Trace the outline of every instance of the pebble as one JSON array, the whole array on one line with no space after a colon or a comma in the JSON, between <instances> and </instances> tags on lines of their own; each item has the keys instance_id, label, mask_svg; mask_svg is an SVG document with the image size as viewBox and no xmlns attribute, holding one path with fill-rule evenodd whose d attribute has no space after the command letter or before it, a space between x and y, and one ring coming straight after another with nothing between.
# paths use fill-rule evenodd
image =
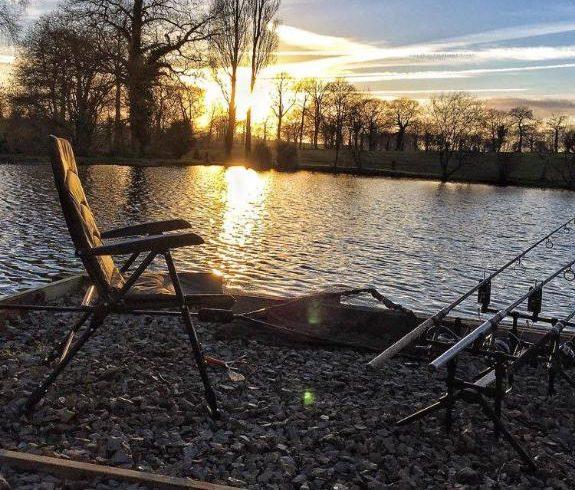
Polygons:
<instances>
[{"instance_id":1,"label":"pebble","mask_svg":"<svg viewBox=\"0 0 575 490\"><path fill-rule=\"evenodd\" d=\"M363 488L459 488L463 486L541 488L562 488L575 479L573 464L575 413L575 391L564 386L552 400L545 397L545 370L530 367L516 375L516 386L506 400L509 409L505 416L506 425L531 454L536 455L544 473L532 475L523 471L517 455L503 440L497 441L487 421L475 405L456 405L452 435L444 434L442 413L405 427L395 427L395 421L430 403L444 391L443 375L432 374L422 365L395 359L376 372L365 367L372 355L343 349L287 344L268 338L224 338L213 325L198 326L198 334L208 355L230 361L245 355L245 359L233 366L247 379L233 383L224 370L209 369L224 417L213 422L204 411L203 389L185 333L176 319L111 318L62 375L30 419L19 418L11 411L48 371L39 361L70 320L69 315L55 315L55 321L34 312L4 331L0 325L0 447L124 467L248 488L295 488L353 490ZM40 488L40 476L1 468L0 488ZM46 482L56 488L138 488L115 481L89 481L68 486L57 478ZM476 368L473 361L460 363L460 371Z\"/></svg>"},{"instance_id":2,"label":"pebble","mask_svg":"<svg viewBox=\"0 0 575 490\"><path fill-rule=\"evenodd\" d=\"M480 476L477 472L472 469L468 467L464 467L457 472L455 478L458 483L465 484L477 484L481 480Z\"/></svg>"}]
</instances>

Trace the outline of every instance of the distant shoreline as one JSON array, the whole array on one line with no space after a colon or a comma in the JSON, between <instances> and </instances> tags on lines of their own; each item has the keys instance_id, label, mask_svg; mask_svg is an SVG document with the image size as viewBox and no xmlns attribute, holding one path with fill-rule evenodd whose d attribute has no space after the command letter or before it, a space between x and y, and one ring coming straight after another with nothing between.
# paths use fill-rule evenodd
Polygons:
<instances>
[{"instance_id":1,"label":"distant shoreline","mask_svg":"<svg viewBox=\"0 0 575 490\"><path fill-rule=\"evenodd\" d=\"M507 186L552 189L575 190L575 162L568 160L564 154L552 155L541 155L534 153L510 154L506 155L510 169L504 184L500 179L500 170L496 154L484 153L468 157L469 161L451 175L447 182L491 185L499 187ZM437 181L442 182L438 157L435 153L387 151L362 152L361 167L358 167L351 152L347 150L342 151L337 171L333 165L335 155L333 150L315 149L304 149L299 152L300 165L291 169L276 169L280 171L307 171L330 174L340 174L358 176ZM228 165L217 148L209 153L209 163L196 158L184 157L180 159L160 158L145 158L102 156L78 157L78 162L82 165L114 165L140 167L168 167L173 166ZM48 156L38 155L18 155L0 154L0 164L49 164L50 160ZM236 160L237 164L245 164L239 152Z\"/></svg>"},{"instance_id":2,"label":"distant shoreline","mask_svg":"<svg viewBox=\"0 0 575 490\"><path fill-rule=\"evenodd\" d=\"M440 175L398 171L368 168L361 169L345 167L341 167L336 171L331 167L327 167L320 165L306 164L308 165L301 165L292 170L284 170L288 172L307 171L311 172L336 175L348 175L360 177L381 177L402 180L422 180L436 182L442 182ZM514 187L533 188L574 191L575 189L559 182L547 182L523 181L511 178L507 183L503 185L492 179L475 179L455 176L444 182L447 183L488 185L495 187Z\"/></svg>"}]
</instances>

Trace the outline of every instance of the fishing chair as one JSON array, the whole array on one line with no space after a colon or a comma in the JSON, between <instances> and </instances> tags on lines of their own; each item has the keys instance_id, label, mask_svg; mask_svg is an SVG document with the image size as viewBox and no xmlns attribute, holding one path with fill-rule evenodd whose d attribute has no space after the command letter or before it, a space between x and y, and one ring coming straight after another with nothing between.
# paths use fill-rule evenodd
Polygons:
<instances>
[{"instance_id":1,"label":"fishing chair","mask_svg":"<svg viewBox=\"0 0 575 490\"><path fill-rule=\"evenodd\" d=\"M70 308L66 311L82 311L82 315L61 344L56 348L51 357L58 360L55 368L33 392L24 407L26 413L30 413L46 393L50 386L110 314L142 314L180 316L190 341L197 366L204 388L209 412L215 418L218 413L216 395L210 383L206 368L206 360L192 320L193 315L201 321L218 321L218 313L228 313L234 302L234 298L223 293L222 278L209 273L177 273L171 253L172 249L203 244L203 239L189 230L191 226L187 221L179 219L135 225L100 233L84 193L71 145L66 139L53 137L52 166L56 185L66 223L76 251L91 282L79 309ZM157 256L162 256L167 266L167 273L151 272L147 270ZM117 267L112 257L118 255L129 256L121 268ZM137 262L141 254L145 254L133 272L128 273L130 267ZM87 327L74 343L75 336L87 321ZM178 308L179 311L166 311L167 308Z\"/></svg>"}]
</instances>

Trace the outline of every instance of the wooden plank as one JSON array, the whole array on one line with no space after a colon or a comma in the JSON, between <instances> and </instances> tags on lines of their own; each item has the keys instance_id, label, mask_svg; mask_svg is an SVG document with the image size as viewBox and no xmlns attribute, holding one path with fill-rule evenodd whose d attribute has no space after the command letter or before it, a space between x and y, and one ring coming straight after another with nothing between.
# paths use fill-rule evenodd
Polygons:
<instances>
[{"instance_id":1,"label":"wooden plank","mask_svg":"<svg viewBox=\"0 0 575 490\"><path fill-rule=\"evenodd\" d=\"M84 275L78 275L69 277L38 287L30 289L11 295L7 295L0 297L0 304L30 304L37 305L60 299L70 293L80 290L86 279ZM0 328L3 321L9 318L19 318L24 312L18 311L0 310Z\"/></svg>"},{"instance_id":2,"label":"wooden plank","mask_svg":"<svg viewBox=\"0 0 575 490\"><path fill-rule=\"evenodd\" d=\"M85 281L85 275L74 275L45 285L30 289L11 295L7 295L0 297L0 303L18 303L37 304L43 302L59 299L68 294L79 289Z\"/></svg>"},{"instance_id":3,"label":"wooden plank","mask_svg":"<svg viewBox=\"0 0 575 490\"><path fill-rule=\"evenodd\" d=\"M225 486L183 478L171 477L162 475L101 465L32 454L28 453L3 450L0 449L0 462L10 466L34 472L45 472L60 476L64 476L72 478L98 478L111 479L135 482L143 485L147 485L151 488L211 490L231 490L235 487Z\"/></svg>"}]
</instances>

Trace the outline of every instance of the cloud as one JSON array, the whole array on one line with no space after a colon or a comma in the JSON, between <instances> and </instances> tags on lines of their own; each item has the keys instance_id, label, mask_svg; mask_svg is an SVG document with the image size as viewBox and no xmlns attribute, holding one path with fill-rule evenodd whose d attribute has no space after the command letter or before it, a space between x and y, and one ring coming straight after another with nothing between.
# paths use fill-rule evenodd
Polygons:
<instances>
[{"instance_id":1,"label":"cloud","mask_svg":"<svg viewBox=\"0 0 575 490\"><path fill-rule=\"evenodd\" d=\"M534 109L536 113L539 117L546 117L554 113L566 113L571 115L575 115L575 99L546 97L539 98L535 97L497 97L488 99L487 104L491 107L503 110L508 110L514 107L521 106L528 106Z\"/></svg>"},{"instance_id":2,"label":"cloud","mask_svg":"<svg viewBox=\"0 0 575 490\"><path fill-rule=\"evenodd\" d=\"M301 48L298 50L288 49L293 57L296 53L303 55L310 52L322 53L322 58L308 61L296 62L288 62L280 59L286 70L297 76L318 76L325 75L338 76L348 69L350 65L375 61L385 59L400 59L433 54L433 48L424 46L411 46L387 48L377 47L369 44L358 42L341 37L323 35L290 26L280 25L278 29L278 34L283 47L287 46Z\"/></svg>"},{"instance_id":3,"label":"cloud","mask_svg":"<svg viewBox=\"0 0 575 490\"><path fill-rule=\"evenodd\" d=\"M523 39L570 32L575 31L575 22L562 22L558 23L551 23L522 26L518 26L482 32L473 34L450 38L434 44L454 47L458 46L490 43Z\"/></svg>"},{"instance_id":4,"label":"cloud","mask_svg":"<svg viewBox=\"0 0 575 490\"><path fill-rule=\"evenodd\" d=\"M410 94L436 94L445 93L447 90L439 89L419 89L417 90L382 90L366 91L363 93L379 96L389 95ZM466 89L465 92L476 93L490 93L505 92L503 93L512 92L523 92L529 90L525 88L478 88L476 89Z\"/></svg>"},{"instance_id":5,"label":"cloud","mask_svg":"<svg viewBox=\"0 0 575 490\"><path fill-rule=\"evenodd\" d=\"M566 64L542 65L502 68L487 68L460 70L446 70L402 72L391 72L393 71L363 74L348 74L346 77L353 81L362 83L397 80L414 80L453 79L470 78L490 74L495 74L525 72L571 68L575 68L575 63L564 63Z\"/></svg>"},{"instance_id":6,"label":"cloud","mask_svg":"<svg viewBox=\"0 0 575 490\"><path fill-rule=\"evenodd\" d=\"M452 78L466 78L483 74L510 71L525 71L573 67L569 64L513 68L491 68L471 70L458 70L403 72L386 72L377 74L361 75L361 71L385 66L450 65L478 63L490 63L510 61L539 62L575 59L575 46L538 46L474 48L467 46L482 42L515 39L523 37L575 30L575 23L531 26L494 31L456 38L447 41L394 47L380 47L340 37L323 35L288 26L280 26L278 33L283 47L278 53L285 70L297 76L319 76L330 77L343 76L365 81L371 81Z\"/></svg>"}]
</instances>

